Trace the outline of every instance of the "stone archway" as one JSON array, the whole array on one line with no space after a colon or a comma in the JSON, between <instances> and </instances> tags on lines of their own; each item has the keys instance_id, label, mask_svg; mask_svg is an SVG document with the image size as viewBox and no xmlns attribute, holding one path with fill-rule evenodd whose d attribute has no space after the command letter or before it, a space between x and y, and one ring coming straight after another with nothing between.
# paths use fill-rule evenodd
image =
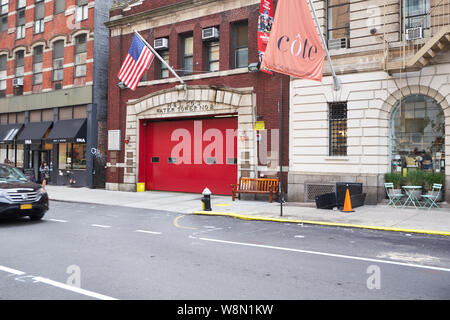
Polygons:
<instances>
[{"instance_id":1,"label":"stone archway","mask_svg":"<svg viewBox=\"0 0 450 320\"><path fill-rule=\"evenodd\" d=\"M255 118L255 108L256 100L252 88L239 89L207 86L189 86L185 89L177 87L156 92L141 98L127 103L127 110L125 138L128 142L125 146L125 166L123 184L120 188L122 190L135 191L138 180L139 156L139 124L141 120L146 119L150 120L204 116L211 116L225 114L236 114L238 118L238 175L254 177L257 169L256 135L253 129Z\"/></svg>"},{"instance_id":2,"label":"stone archway","mask_svg":"<svg viewBox=\"0 0 450 320\"><path fill-rule=\"evenodd\" d=\"M380 118L386 120L389 126L389 137L391 133L391 125L390 120L395 109L399 101L400 101L414 95L419 95L428 97L434 100L437 105L441 107L444 114L444 127L445 149L445 184L450 187L450 133L447 128L450 128L450 109L449 96L446 97L439 92L432 88L420 85L409 86L407 95L404 94L404 88L393 92L385 101L380 112ZM450 201L450 189L448 186L445 191L445 197L446 201ZM387 155L387 159L390 159L390 155ZM389 168L390 170L390 163L388 163Z\"/></svg>"}]
</instances>

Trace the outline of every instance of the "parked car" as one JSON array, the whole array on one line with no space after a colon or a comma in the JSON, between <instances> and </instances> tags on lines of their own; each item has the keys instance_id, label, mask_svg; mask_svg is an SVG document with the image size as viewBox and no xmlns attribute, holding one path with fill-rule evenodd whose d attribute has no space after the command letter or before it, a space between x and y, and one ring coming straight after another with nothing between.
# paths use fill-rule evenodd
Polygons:
<instances>
[{"instance_id":1,"label":"parked car","mask_svg":"<svg viewBox=\"0 0 450 320\"><path fill-rule=\"evenodd\" d=\"M29 180L19 169L7 164L0 164L0 217L17 217L28 216L32 220L40 220L49 208L48 194L42 186Z\"/></svg>"}]
</instances>

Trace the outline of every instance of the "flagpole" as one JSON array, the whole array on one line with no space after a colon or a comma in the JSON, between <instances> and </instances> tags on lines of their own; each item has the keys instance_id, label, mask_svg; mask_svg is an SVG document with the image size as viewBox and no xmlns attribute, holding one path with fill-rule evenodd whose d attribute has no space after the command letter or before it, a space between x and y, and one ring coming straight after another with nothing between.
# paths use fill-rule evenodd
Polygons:
<instances>
[{"instance_id":1,"label":"flagpole","mask_svg":"<svg viewBox=\"0 0 450 320\"><path fill-rule=\"evenodd\" d=\"M152 52L168 69L182 84L183 85L185 90L186 90L186 84L185 82L166 62L148 42L134 29L133 30L134 32L138 37Z\"/></svg>"},{"instance_id":2,"label":"flagpole","mask_svg":"<svg viewBox=\"0 0 450 320\"><path fill-rule=\"evenodd\" d=\"M341 89L341 82L339 78L338 78L336 74L329 54L328 47L326 43L317 17L314 5L313 6L312 0L308 0L317 26L322 41L323 47L326 53L328 62L329 62L334 82L334 90L336 91Z\"/></svg>"}]
</instances>

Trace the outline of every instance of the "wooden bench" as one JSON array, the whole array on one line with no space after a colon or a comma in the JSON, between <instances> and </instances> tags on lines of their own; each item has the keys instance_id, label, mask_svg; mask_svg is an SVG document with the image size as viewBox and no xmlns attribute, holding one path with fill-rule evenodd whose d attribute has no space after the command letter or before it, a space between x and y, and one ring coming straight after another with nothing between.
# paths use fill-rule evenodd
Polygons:
<instances>
[{"instance_id":1,"label":"wooden bench","mask_svg":"<svg viewBox=\"0 0 450 320\"><path fill-rule=\"evenodd\" d=\"M279 187L279 179L277 178L272 179L266 178L247 178L239 177L239 184L231 184L232 192L232 201L234 201L237 193L239 201L240 199L240 193L263 194L269 194L269 202L272 203L274 195L278 197Z\"/></svg>"}]
</instances>

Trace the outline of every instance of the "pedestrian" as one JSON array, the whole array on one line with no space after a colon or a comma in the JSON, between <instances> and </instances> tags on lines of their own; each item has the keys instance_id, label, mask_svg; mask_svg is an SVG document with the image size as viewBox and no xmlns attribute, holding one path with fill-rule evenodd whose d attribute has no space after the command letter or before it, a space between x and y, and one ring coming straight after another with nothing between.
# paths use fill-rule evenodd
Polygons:
<instances>
[{"instance_id":1,"label":"pedestrian","mask_svg":"<svg viewBox=\"0 0 450 320\"><path fill-rule=\"evenodd\" d=\"M10 162L8 158L5 158L4 161L5 164L10 164Z\"/></svg>"},{"instance_id":2,"label":"pedestrian","mask_svg":"<svg viewBox=\"0 0 450 320\"><path fill-rule=\"evenodd\" d=\"M40 168L39 169L41 177L42 185L45 189L46 183L47 185L47 181L49 178L49 168L47 164L47 162L43 162Z\"/></svg>"}]
</instances>

